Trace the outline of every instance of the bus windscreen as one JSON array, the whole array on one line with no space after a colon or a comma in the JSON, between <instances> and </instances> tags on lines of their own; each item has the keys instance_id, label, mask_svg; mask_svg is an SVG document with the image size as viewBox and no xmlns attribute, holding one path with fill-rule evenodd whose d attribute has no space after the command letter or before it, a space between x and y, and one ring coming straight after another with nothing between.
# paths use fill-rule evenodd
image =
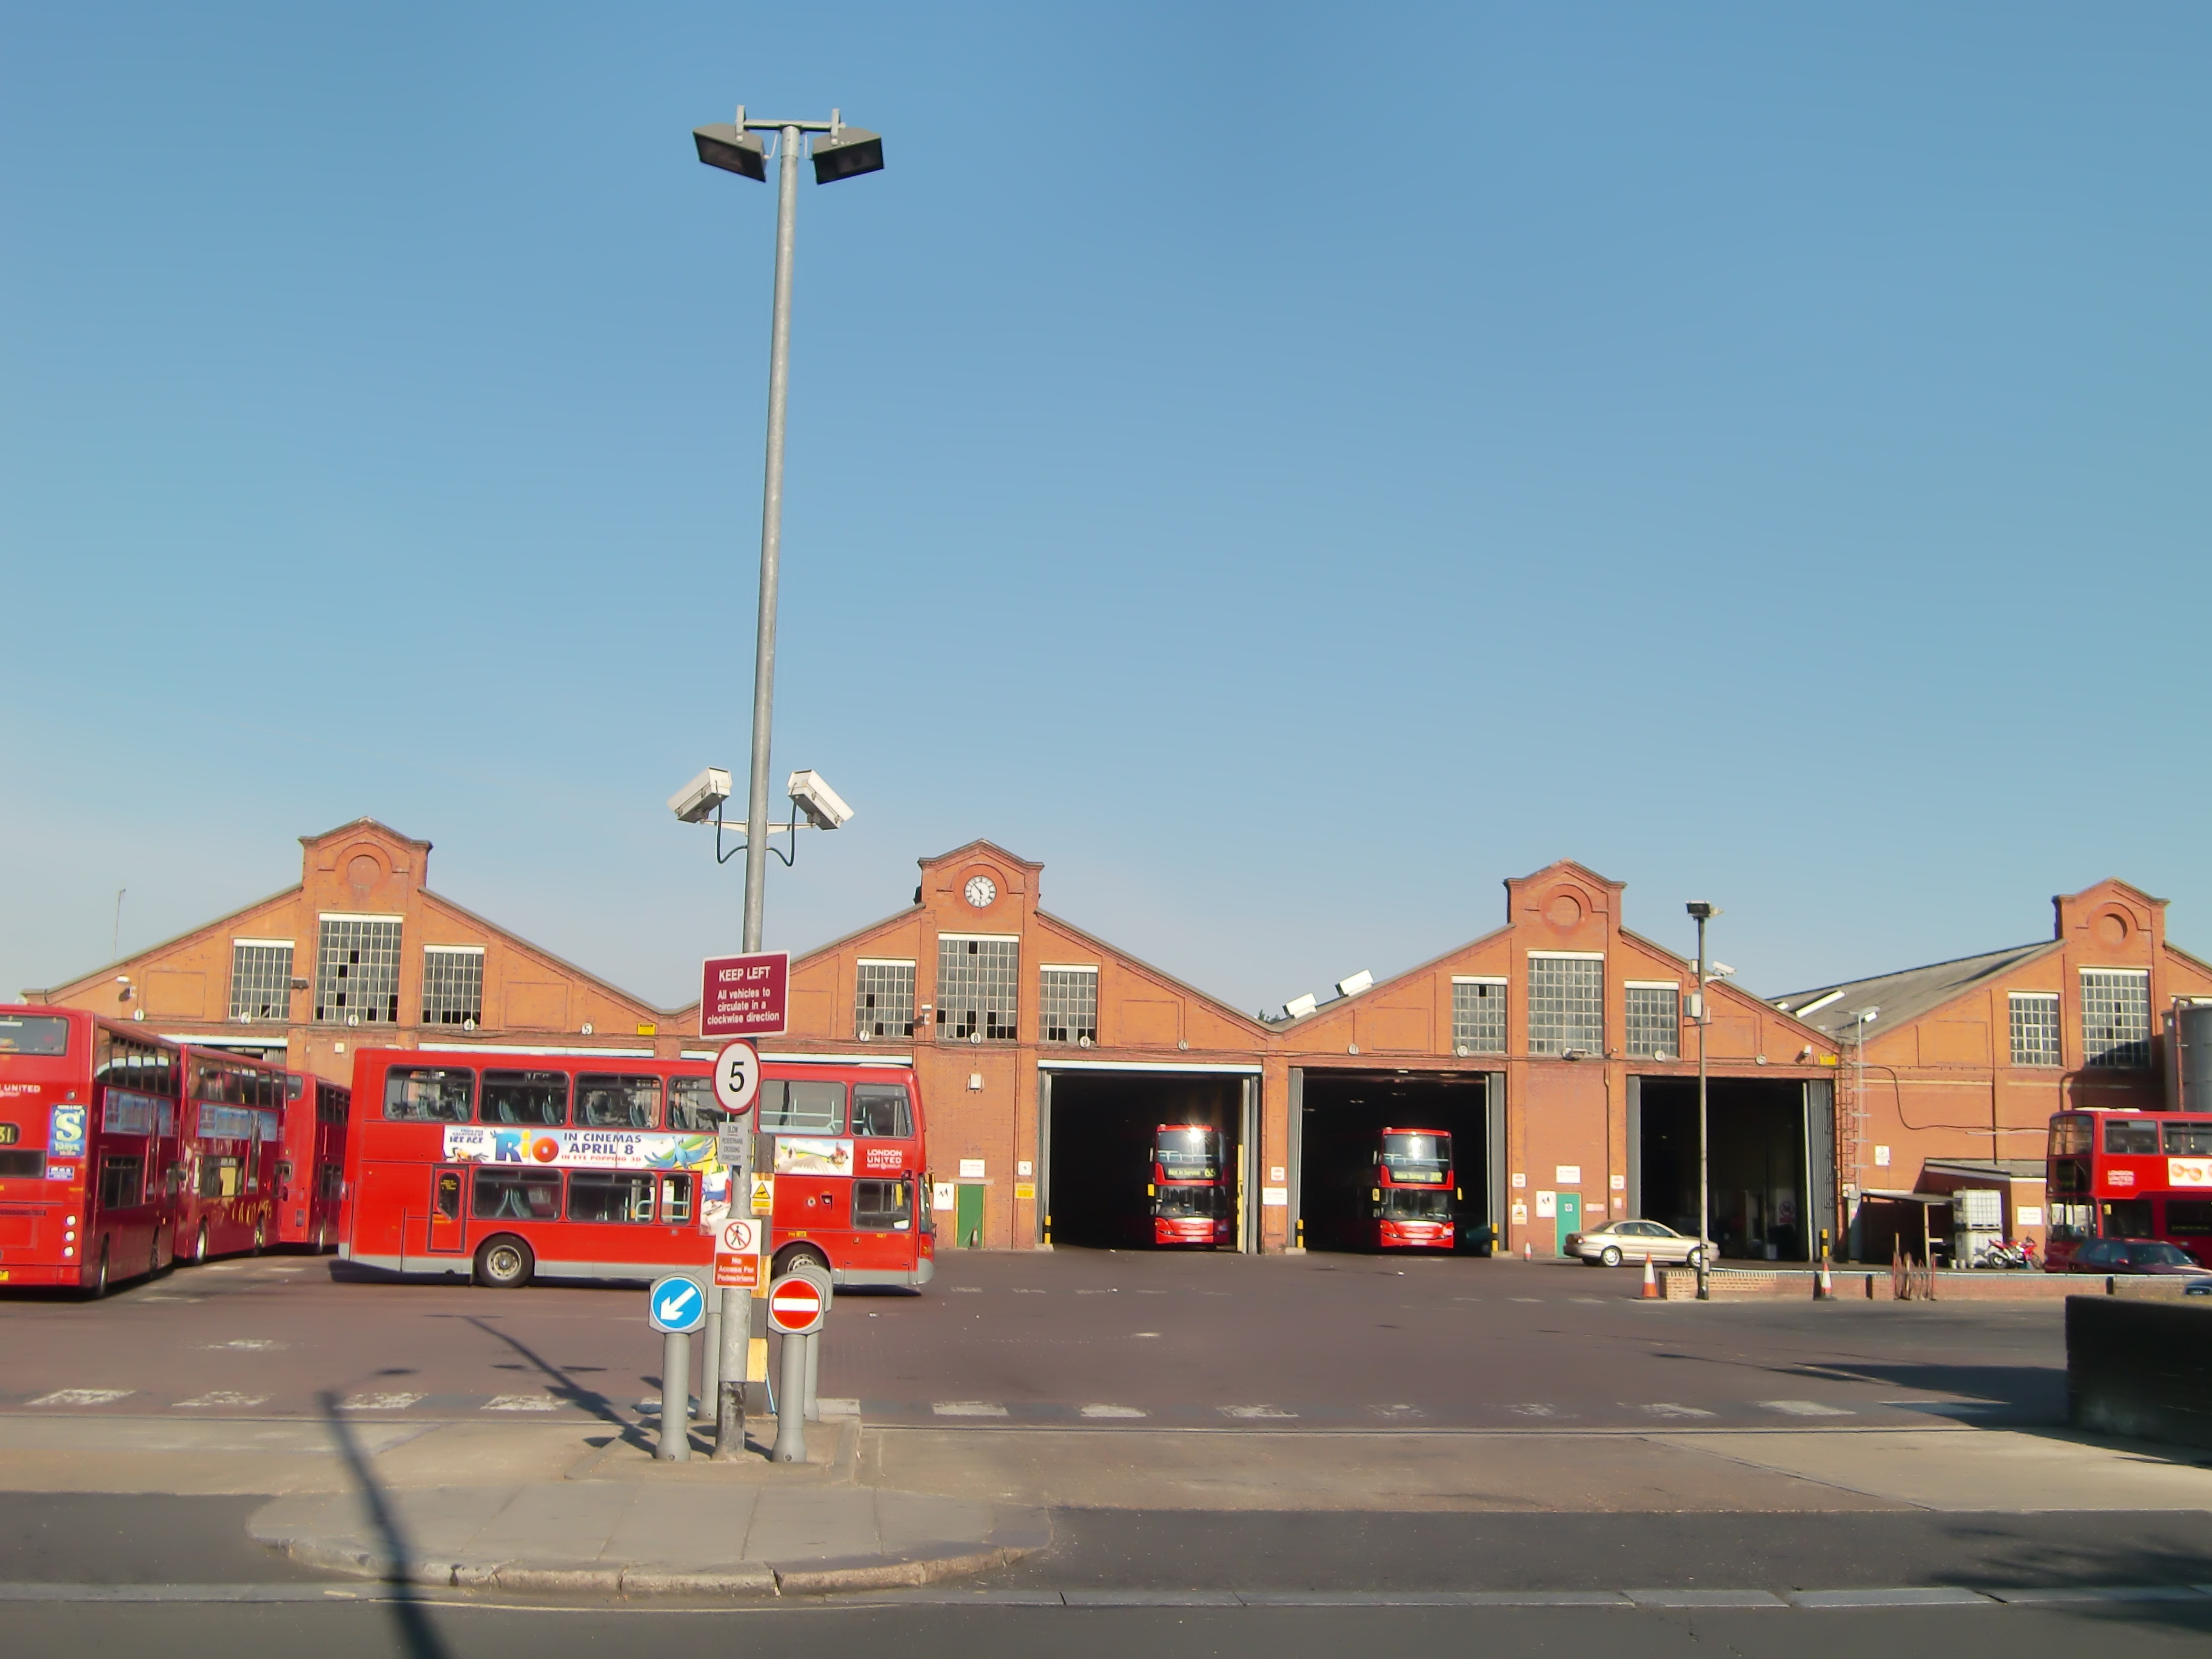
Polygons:
<instances>
[{"instance_id":1,"label":"bus windscreen","mask_svg":"<svg viewBox=\"0 0 2212 1659\"><path fill-rule=\"evenodd\" d=\"M1449 1135L1422 1133L1390 1133L1383 1135L1382 1162L1395 1182L1443 1182L1450 1161L1450 1142Z\"/></svg>"},{"instance_id":2,"label":"bus windscreen","mask_svg":"<svg viewBox=\"0 0 2212 1659\"><path fill-rule=\"evenodd\" d=\"M66 1054L69 1022L64 1016L0 1016L0 1053L45 1057L60 1057Z\"/></svg>"}]
</instances>

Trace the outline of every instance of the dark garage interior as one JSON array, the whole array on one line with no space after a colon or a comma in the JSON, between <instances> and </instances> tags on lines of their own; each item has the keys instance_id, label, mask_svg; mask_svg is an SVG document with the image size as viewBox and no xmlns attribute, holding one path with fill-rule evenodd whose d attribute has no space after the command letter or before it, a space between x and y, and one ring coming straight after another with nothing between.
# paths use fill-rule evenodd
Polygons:
<instances>
[{"instance_id":1,"label":"dark garage interior","mask_svg":"<svg viewBox=\"0 0 2212 1659\"><path fill-rule=\"evenodd\" d=\"M1453 1209L1457 1250L1487 1250L1488 1191L1487 1077L1481 1075L1308 1072L1304 1074L1297 1196L1304 1243L1310 1251L1373 1249L1369 1238L1370 1195L1380 1133L1385 1127L1437 1130L1452 1136L1455 1196Z\"/></svg>"}]
</instances>

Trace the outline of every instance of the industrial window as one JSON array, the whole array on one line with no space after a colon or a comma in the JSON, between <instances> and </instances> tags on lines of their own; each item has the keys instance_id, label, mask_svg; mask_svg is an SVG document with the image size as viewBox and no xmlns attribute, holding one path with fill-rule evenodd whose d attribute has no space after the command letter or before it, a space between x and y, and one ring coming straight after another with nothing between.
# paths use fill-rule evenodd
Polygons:
<instances>
[{"instance_id":1,"label":"industrial window","mask_svg":"<svg viewBox=\"0 0 2212 1659\"><path fill-rule=\"evenodd\" d=\"M913 961L863 959L857 963L855 1005L855 1033L862 1041L879 1037L909 1038L913 1036L916 966Z\"/></svg>"},{"instance_id":2,"label":"industrial window","mask_svg":"<svg viewBox=\"0 0 2212 1659\"><path fill-rule=\"evenodd\" d=\"M228 1013L230 1019L240 1021L265 1020L281 1022L289 1020L289 994L294 949L290 941L263 941L234 939Z\"/></svg>"},{"instance_id":3,"label":"industrial window","mask_svg":"<svg viewBox=\"0 0 2212 1659\"><path fill-rule=\"evenodd\" d=\"M2056 994L2014 994L2009 995L2010 1062L2016 1066L2057 1066L2062 1065L2059 996Z\"/></svg>"},{"instance_id":4,"label":"industrial window","mask_svg":"<svg viewBox=\"0 0 2212 1659\"><path fill-rule=\"evenodd\" d=\"M1680 1058L1679 988L1674 983L1628 981L1626 986L1626 1051L1630 1056L1671 1060Z\"/></svg>"},{"instance_id":5,"label":"industrial window","mask_svg":"<svg viewBox=\"0 0 2212 1659\"><path fill-rule=\"evenodd\" d=\"M937 1036L951 1040L1015 1041L1018 1001L1018 941L1014 938L941 935L935 1021Z\"/></svg>"},{"instance_id":6,"label":"industrial window","mask_svg":"<svg viewBox=\"0 0 2212 1659\"><path fill-rule=\"evenodd\" d=\"M398 970L402 923L397 919L327 915L320 918L313 1017L317 1022L351 1024L398 1023Z\"/></svg>"},{"instance_id":7,"label":"industrial window","mask_svg":"<svg viewBox=\"0 0 2212 1659\"><path fill-rule=\"evenodd\" d=\"M481 946L425 946L422 1023L426 1025L458 1026L471 1030L481 1021L484 951Z\"/></svg>"},{"instance_id":8,"label":"industrial window","mask_svg":"<svg viewBox=\"0 0 2212 1659\"><path fill-rule=\"evenodd\" d=\"M1049 1043L1095 1043L1097 1040L1097 969L1092 966L1046 966L1041 967L1040 1042Z\"/></svg>"},{"instance_id":9,"label":"industrial window","mask_svg":"<svg viewBox=\"0 0 2212 1659\"><path fill-rule=\"evenodd\" d=\"M2144 1068L2149 1065L2149 999L2147 971L2085 969L2080 971L2081 1007L2085 1064L2094 1068Z\"/></svg>"},{"instance_id":10,"label":"industrial window","mask_svg":"<svg viewBox=\"0 0 2212 1659\"><path fill-rule=\"evenodd\" d=\"M1501 1054L1506 1052L1506 1006L1507 982L1504 978L1455 977L1452 983L1454 1048L1474 1054Z\"/></svg>"},{"instance_id":11,"label":"industrial window","mask_svg":"<svg viewBox=\"0 0 2212 1659\"><path fill-rule=\"evenodd\" d=\"M1603 961L1602 957L1531 951L1528 957L1528 1052L1533 1054L1601 1054L1603 1041Z\"/></svg>"}]
</instances>

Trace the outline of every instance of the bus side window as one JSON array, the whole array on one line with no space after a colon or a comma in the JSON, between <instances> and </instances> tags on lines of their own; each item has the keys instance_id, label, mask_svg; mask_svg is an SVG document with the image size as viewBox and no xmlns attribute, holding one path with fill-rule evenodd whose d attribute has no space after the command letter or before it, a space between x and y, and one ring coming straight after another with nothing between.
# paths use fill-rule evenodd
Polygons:
<instances>
[{"instance_id":1,"label":"bus side window","mask_svg":"<svg viewBox=\"0 0 2212 1659\"><path fill-rule=\"evenodd\" d=\"M911 1139L912 1122L907 1092L902 1085L860 1085L853 1088L852 1132L857 1137L885 1139Z\"/></svg>"},{"instance_id":2,"label":"bus side window","mask_svg":"<svg viewBox=\"0 0 2212 1659\"><path fill-rule=\"evenodd\" d=\"M439 1173L436 1184L435 1205L437 1212L441 1218L450 1220L459 1219L461 1206L461 1176L458 1170L445 1170ZM336 1166L325 1166L326 1172Z\"/></svg>"}]
</instances>

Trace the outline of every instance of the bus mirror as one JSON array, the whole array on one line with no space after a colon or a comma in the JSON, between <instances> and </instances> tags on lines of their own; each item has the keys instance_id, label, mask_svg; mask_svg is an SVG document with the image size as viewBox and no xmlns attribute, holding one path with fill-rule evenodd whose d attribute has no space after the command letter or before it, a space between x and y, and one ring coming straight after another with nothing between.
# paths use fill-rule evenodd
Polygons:
<instances>
[{"instance_id":1,"label":"bus mirror","mask_svg":"<svg viewBox=\"0 0 2212 1659\"><path fill-rule=\"evenodd\" d=\"M1372 1190L1370 1195L1371 1200L1379 1204L1381 1197L1380 1188Z\"/></svg>"}]
</instances>

